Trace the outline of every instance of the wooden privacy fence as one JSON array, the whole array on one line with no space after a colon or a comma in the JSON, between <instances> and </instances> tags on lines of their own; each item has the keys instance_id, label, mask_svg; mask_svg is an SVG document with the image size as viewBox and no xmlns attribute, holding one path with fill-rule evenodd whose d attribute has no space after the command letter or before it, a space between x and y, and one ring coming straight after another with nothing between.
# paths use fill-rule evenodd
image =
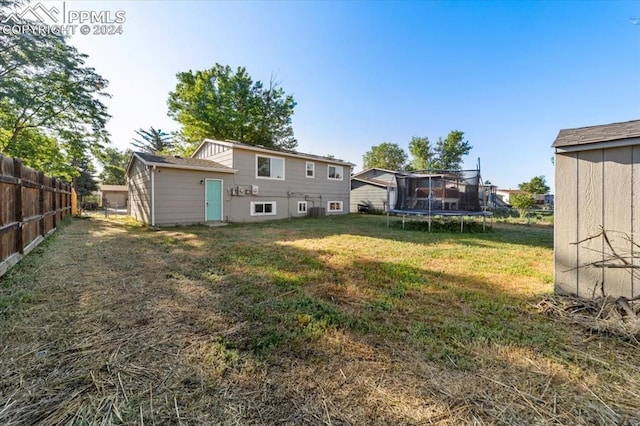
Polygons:
<instances>
[{"instance_id":1,"label":"wooden privacy fence","mask_svg":"<svg viewBox=\"0 0 640 426\"><path fill-rule=\"evenodd\" d=\"M48 236L55 231L58 224L63 218L71 213L72 195L72 190L70 185L25 166L17 159L6 157L0 155L0 276L32 250Z\"/></svg>"}]
</instances>

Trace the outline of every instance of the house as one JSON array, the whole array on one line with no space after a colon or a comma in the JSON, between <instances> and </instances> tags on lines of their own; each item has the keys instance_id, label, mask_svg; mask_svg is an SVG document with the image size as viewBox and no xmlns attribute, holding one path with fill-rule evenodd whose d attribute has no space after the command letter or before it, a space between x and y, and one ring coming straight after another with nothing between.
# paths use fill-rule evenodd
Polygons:
<instances>
[{"instance_id":1,"label":"house","mask_svg":"<svg viewBox=\"0 0 640 426\"><path fill-rule=\"evenodd\" d=\"M555 220L554 233L555 289L557 293L575 295L587 298L604 294L616 297L634 297L640 295L640 281L622 261L611 258L611 250L601 234L603 228L608 235L608 241L617 253L627 256L627 261L637 268L640 239L640 149L640 120L571 129L561 130L552 146L555 148Z\"/></svg>"},{"instance_id":2,"label":"house","mask_svg":"<svg viewBox=\"0 0 640 426\"><path fill-rule=\"evenodd\" d=\"M205 139L190 158L163 156L137 152L133 154L127 170L130 203L129 210L131 216L143 222L159 226L227 222L247 222L294 217L347 214L350 201L350 186L349 178L353 164L345 161L291 151L279 150L229 141L221 141Z\"/></svg>"},{"instance_id":3,"label":"house","mask_svg":"<svg viewBox=\"0 0 640 426\"><path fill-rule=\"evenodd\" d=\"M511 203L510 199L512 195L517 194L524 193L520 190L508 189L496 189L496 197L500 199L503 202L510 205ZM553 195L549 194L534 194L534 198L536 206L541 207L547 205L553 205Z\"/></svg>"},{"instance_id":4,"label":"house","mask_svg":"<svg viewBox=\"0 0 640 426\"><path fill-rule=\"evenodd\" d=\"M393 209L396 201L396 179L395 177L398 172L380 168L370 168L363 171L356 173L351 176L351 200L350 211L354 213L366 206L367 210L372 209L386 212L389 208Z\"/></svg>"},{"instance_id":5,"label":"house","mask_svg":"<svg viewBox=\"0 0 640 426\"><path fill-rule=\"evenodd\" d=\"M100 184L98 188L98 198L104 207L119 208L126 208L128 201L128 189L127 185L112 185Z\"/></svg>"}]
</instances>

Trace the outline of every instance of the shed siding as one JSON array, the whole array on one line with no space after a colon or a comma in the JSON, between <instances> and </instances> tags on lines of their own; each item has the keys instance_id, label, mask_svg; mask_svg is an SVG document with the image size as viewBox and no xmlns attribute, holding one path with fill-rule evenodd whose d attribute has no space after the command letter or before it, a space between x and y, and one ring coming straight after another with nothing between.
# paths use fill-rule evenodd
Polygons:
<instances>
[{"instance_id":1,"label":"shed siding","mask_svg":"<svg viewBox=\"0 0 640 426\"><path fill-rule=\"evenodd\" d=\"M603 208L603 226L606 231L621 231L630 233L632 224L632 172L631 163L633 154L632 147L623 147L619 148L604 149L604 164L603 195L604 201ZM621 269L603 268L605 292L632 298L631 275L628 270ZM609 234L610 240L615 249L621 253L630 253L632 249L632 244L624 238L622 234L611 232Z\"/></svg>"},{"instance_id":2,"label":"shed siding","mask_svg":"<svg viewBox=\"0 0 640 426\"><path fill-rule=\"evenodd\" d=\"M634 256L634 265L640 265L640 145L632 146L632 157L633 159L631 167L632 195L632 206L631 213L632 221L630 234L631 234L634 244L632 247ZM634 296L640 294L640 281L638 278L632 277L632 293Z\"/></svg>"},{"instance_id":3,"label":"shed siding","mask_svg":"<svg viewBox=\"0 0 640 426\"><path fill-rule=\"evenodd\" d=\"M575 262L577 258L577 247L570 244L577 241L577 221L578 213L577 206L578 182L577 178L578 162L577 153L564 155L558 154L555 159L556 167L556 193L554 236L556 242L554 251L555 263L555 291L562 294L578 294L578 272L575 268Z\"/></svg>"},{"instance_id":4,"label":"shed siding","mask_svg":"<svg viewBox=\"0 0 640 426\"><path fill-rule=\"evenodd\" d=\"M136 220L146 223L150 223L150 196L151 192L150 177L150 170L136 158L134 157L133 163L128 180L129 196L129 214Z\"/></svg>"},{"instance_id":5,"label":"shed siding","mask_svg":"<svg viewBox=\"0 0 640 426\"><path fill-rule=\"evenodd\" d=\"M604 155L603 150L581 151L578 156L578 240L568 243L576 243L599 233L602 225L603 211L603 159ZM585 267L578 270L579 295L590 297L603 281L604 276L602 268ZM603 242L601 238L597 238L581 243L578 247L578 254L577 265L586 265L602 259Z\"/></svg>"},{"instance_id":6,"label":"shed siding","mask_svg":"<svg viewBox=\"0 0 640 426\"><path fill-rule=\"evenodd\" d=\"M358 212L358 204L366 204L376 209L382 210L386 210L387 206L387 192L386 188L379 187L356 181L354 183L355 188L351 190L351 212Z\"/></svg>"},{"instance_id":7,"label":"shed siding","mask_svg":"<svg viewBox=\"0 0 640 426\"><path fill-rule=\"evenodd\" d=\"M632 297L640 295L640 287L628 270L617 268L601 268L586 265L607 260L608 249L603 238L587 239L600 233L603 227L607 232L611 243L618 253L623 254L637 250L632 243L639 244L640 220L637 207L640 203L640 146L625 146L556 154L555 262L555 291L562 294L572 294L587 298L601 295L601 285L605 295ZM625 234L631 237L633 241L626 241Z\"/></svg>"}]
</instances>

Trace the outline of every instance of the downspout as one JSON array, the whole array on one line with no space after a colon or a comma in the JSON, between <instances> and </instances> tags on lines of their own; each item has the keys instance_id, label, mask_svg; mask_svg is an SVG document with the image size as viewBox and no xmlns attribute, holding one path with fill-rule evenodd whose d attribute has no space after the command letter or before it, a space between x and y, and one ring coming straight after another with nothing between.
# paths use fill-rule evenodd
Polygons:
<instances>
[{"instance_id":1,"label":"downspout","mask_svg":"<svg viewBox=\"0 0 640 426\"><path fill-rule=\"evenodd\" d=\"M151 226L155 226L155 173L156 167L154 164L151 169Z\"/></svg>"}]
</instances>

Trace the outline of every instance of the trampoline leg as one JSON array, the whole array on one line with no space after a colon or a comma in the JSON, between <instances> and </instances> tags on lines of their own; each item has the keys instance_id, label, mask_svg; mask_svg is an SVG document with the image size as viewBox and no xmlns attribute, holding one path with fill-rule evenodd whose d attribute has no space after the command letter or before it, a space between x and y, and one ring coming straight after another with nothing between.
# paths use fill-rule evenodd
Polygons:
<instances>
[{"instance_id":1,"label":"trampoline leg","mask_svg":"<svg viewBox=\"0 0 640 426\"><path fill-rule=\"evenodd\" d=\"M486 216L483 216L483 232L486 232Z\"/></svg>"},{"instance_id":2,"label":"trampoline leg","mask_svg":"<svg viewBox=\"0 0 640 426\"><path fill-rule=\"evenodd\" d=\"M391 226L390 225L389 213L387 210L387 227Z\"/></svg>"},{"instance_id":3,"label":"trampoline leg","mask_svg":"<svg viewBox=\"0 0 640 426\"><path fill-rule=\"evenodd\" d=\"M465 216L461 216L461 233L463 233L464 217Z\"/></svg>"},{"instance_id":4,"label":"trampoline leg","mask_svg":"<svg viewBox=\"0 0 640 426\"><path fill-rule=\"evenodd\" d=\"M403 215L402 218L402 228L404 231L405 227L405 215Z\"/></svg>"}]
</instances>

